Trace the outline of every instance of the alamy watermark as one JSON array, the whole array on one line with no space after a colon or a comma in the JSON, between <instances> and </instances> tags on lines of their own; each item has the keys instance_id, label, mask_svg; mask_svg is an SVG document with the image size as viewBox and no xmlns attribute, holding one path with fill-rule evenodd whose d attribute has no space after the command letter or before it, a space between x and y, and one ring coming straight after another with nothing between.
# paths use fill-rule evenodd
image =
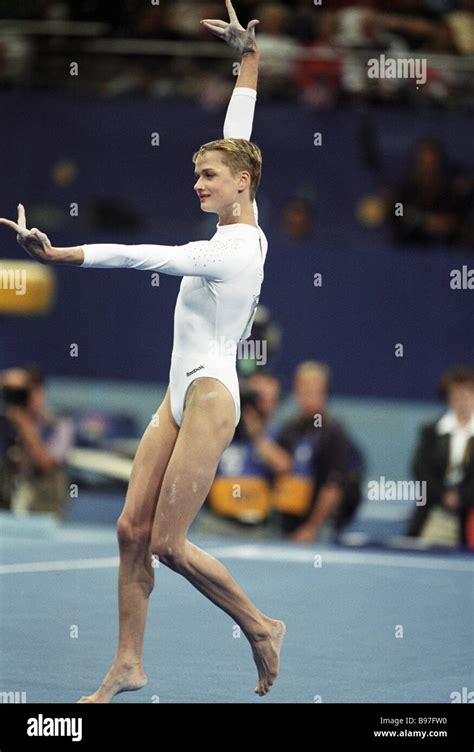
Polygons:
<instances>
[{"instance_id":1,"label":"alamy watermark","mask_svg":"<svg viewBox=\"0 0 474 752\"><path fill-rule=\"evenodd\" d=\"M0 289L6 290L8 289L15 290L15 295L25 295L26 291L26 270L22 269L6 269L1 271L0 272Z\"/></svg>"},{"instance_id":2,"label":"alamy watermark","mask_svg":"<svg viewBox=\"0 0 474 752\"><path fill-rule=\"evenodd\" d=\"M461 703L468 704L474 703L474 691L469 691L467 687L463 687L461 691L454 691L450 693L450 699L452 704L457 704Z\"/></svg>"},{"instance_id":3,"label":"alamy watermark","mask_svg":"<svg viewBox=\"0 0 474 752\"><path fill-rule=\"evenodd\" d=\"M404 480L386 480L385 475L376 480L370 480L368 483L368 493L367 497L369 501L415 501L417 506L422 506L426 505L426 481Z\"/></svg>"},{"instance_id":4,"label":"alamy watermark","mask_svg":"<svg viewBox=\"0 0 474 752\"><path fill-rule=\"evenodd\" d=\"M51 736L58 737L71 737L72 742L77 742L82 740L82 718L72 717L64 717L60 718L54 717L45 717L42 713L37 716L28 718L26 732L28 736L33 737Z\"/></svg>"},{"instance_id":5,"label":"alamy watermark","mask_svg":"<svg viewBox=\"0 0 474 752\"><path fill-rule=\"evenodd\" d=\"M368 77L372 79L414 79L418 85L422 85L426 83L427 79L427 62L426 58L390 58L382 54L377 58L372 58L368 60Z\"/></svg>"},{"instance_id":6,"label":"alamy watermark","mask_svg":"<svg viewBox=\"0 0 474 752\"><path fill-rule=\"evenodd\" d=\"M228 357L232 357L235 352L238 360L244 360L249 359L255 361L257 365L266 365L267 361L267 340L254 340L248 339L237 341L221 336L219 339L211 340L208 345L208 353L211 358Z\"/></svg>"},{"instance_id":7,"label":"alamy watermark","mask_svg":"<svg viewBox=\"0 0 474 752\"><path fill-rule=\"evenodd\" d=\"M26 697L26 691L9 691L0 691L0 704L21 704L27 702Z\"/></svg>"},{"instance_id":8,"label":"alamy watermark","mask_svg":"<svg viewBox=\"0 0 474 752\"><path fill-rule=\"evenodd\" d=\"M470 269L467 265L463 265L460 269L452 269L450 272L450 288L454 290L474 290L474 269Z\"/></svg>"}]
</instances>

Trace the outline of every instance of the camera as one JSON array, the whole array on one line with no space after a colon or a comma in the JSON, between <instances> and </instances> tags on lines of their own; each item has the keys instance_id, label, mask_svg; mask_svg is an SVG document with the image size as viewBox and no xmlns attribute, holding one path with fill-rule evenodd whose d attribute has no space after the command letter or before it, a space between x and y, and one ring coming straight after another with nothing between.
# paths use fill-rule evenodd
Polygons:
<instances>
[{"instance_id":1,"label":"camera","mask_svg":"<svg viewBox=\"0 0 474 752\"><path fill-rule=\"evenodd\" d=\"M245 386L240 387L240 396L241 408L243 409L247 406L251 406L258 410L258 405L259 395L257 391Z\"/></svg>"},{"instance_id":2,"label":"camera","mask_svg":"<svg viewBox=\"0 0 474 752\"><path fill-rule=\"evenodd\" d=\"M242 417L237 426L235 432L235 440L247 441L249 437L245 425L245 410L247 407L251 407L260 412L259 407L259 393L246 385L240 387L240 393L241 411Z\"/></svg>"},{"instance_id":3,"label":"camera","mask_svg":"<svg viewBox=\"0 0 474 752\"><path fill-rule=\"evenodd\" d=\"M29 394L29 390L25 388L20 388L4 386L2 389L2 394L3 400L6 405L15 406L26 407L28 400Z\"/></svg>"},{"instance_id":4,"label":"camera","mask_svg":"<svg viewBox=\"0 0 474 752\"><path fill-rule=\"evenodd\" d=\"M5 414L5 409L12 406L19 407L26 407L28 399L29 393L27 389L21 388L3 387L0 391L1 400L0 405L0 462L6 457L9 447L13 445L15 441L15 430Z\"/></svg>"}]
</instances>

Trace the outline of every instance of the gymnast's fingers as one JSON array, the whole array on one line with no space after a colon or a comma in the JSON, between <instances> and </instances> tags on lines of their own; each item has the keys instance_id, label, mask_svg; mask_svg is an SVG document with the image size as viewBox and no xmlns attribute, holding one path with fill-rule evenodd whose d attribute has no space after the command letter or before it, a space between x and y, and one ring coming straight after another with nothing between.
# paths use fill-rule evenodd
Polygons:
<instances>
[{"instance_id":1,"label":"gymnast's fingers","mask_svg":"<svg viewBox=\"0 0 474 752\"><path fill-rule=\"evenodd\" d=\"M18 206L18 225L24 229L26 230L26 218L25 209L23 205L24 204L19 203Z\"/></svg>"},{"instance_id":2,"label":"gymnast's fingers","mask_svg":"<svg viewBox=\"0 0 474 752\"><path fill-rule=\"evenodd\" d=\"M24 231L24 228L22 227L18 224L11 220L6 219L4 218L0 218L0 222L9 226L19 234Z\"/></svg>"},{"instance_id":3,"label":"gymnast's fingers","mask_svg":"<svg viewBox=\"0 0 474 752\"><path fill-rule=\"evenodd\" d=\"M235 11L231 2L231 0L226 0L226 5L231 23L236 23L234 24L240 25Z\"/></svg>"}]
</instances>

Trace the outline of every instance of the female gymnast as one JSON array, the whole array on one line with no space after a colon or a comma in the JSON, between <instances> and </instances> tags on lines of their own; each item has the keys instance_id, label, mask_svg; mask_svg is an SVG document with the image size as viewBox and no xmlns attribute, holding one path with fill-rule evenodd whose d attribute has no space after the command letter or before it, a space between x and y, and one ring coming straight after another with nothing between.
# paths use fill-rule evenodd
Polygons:
<instances>
[{"instance_id":1,"label":"female gymnast","mask_svg":"<svg viewBox=\"0 0 474 752\"><path fill-rule=\"evenodd\" d=\"M241 414L236 363L237 343L250 335L263 277L263 269L268 243L259 225L255 196L261 176L261 152L250 140L256 99L259 57L255 36L256 19L242 28L230 0L225 1L231 23L213 19L200 22L211 32L225 41L241 56L240 72L225 115L224 138L204 144L193 156L197 180L194 186L203 211L217 213L219 220L212 240L191 242L183 246L96 244L65 248L53 247L47 236L36 228L27 230L24 206L18 205L18 222L0 219L17 232L17 240L31 256L42 263L59 263L96 268L122 267L183 276L174 313L174 338L168 387L164 399L144 433L134 460L123 510L117 522L117 533L120 555L119 578L119 636L116 656L110 669L94 694L82 697L78 702L107 703L116 693L140 689L148 682L142 666L142 649L149 597L154 587L154 562L155 558L190 581L204 595L233 618L248 639L258 671L257 695L268 693L278 674L280 649L286 630L284 622L267 616L256 607L231 576L223 564L188 540L187 533L210 489L222 453L230 443Z\"/></svg>"}]
</instances>

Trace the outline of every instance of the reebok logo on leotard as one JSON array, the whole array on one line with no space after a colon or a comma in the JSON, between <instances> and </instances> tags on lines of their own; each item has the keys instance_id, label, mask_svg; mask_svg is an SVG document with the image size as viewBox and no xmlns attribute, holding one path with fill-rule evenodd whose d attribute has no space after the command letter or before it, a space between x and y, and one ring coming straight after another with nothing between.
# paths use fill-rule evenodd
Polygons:
<instances>
[{"instance_id":1,"label":"reebok logo on leotard","mask_svg":"<svg viewBox=\"0 0 474 752\"><path fill-rule=\"evenodd\" d=\"M187 377L204 368L205 367L204 365L200 365L200 366L188 372L186 372L186 375Z\"/></svg>"}]
</instances>

